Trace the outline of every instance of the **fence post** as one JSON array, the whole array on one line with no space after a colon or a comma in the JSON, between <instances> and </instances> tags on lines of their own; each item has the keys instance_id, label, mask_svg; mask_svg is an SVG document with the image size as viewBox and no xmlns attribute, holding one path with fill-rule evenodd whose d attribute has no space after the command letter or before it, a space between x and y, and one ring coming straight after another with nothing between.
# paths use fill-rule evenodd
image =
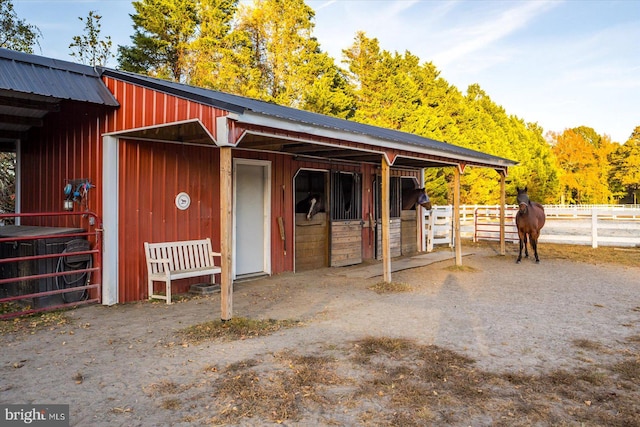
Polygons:
<instances>
[{"instance_id":1,"label":"fence post","mask_svg":"<svg viewBox=\"0 0 640 427\"><path fill-rule=\"evenodd\" d=\"M435 221L434 223L435 218L435 214L434 216L435 211L433 208L429 217L428 229L427 234L427 252L432 252L433 250L434 227Z\"/></svg>"},{"instance_id":2,"label":"fence post","mask_svg":"<svg viewBox=\"0 0 640 427\"><path fill-rule=\"evenodd\" d=\"M593 207L592 208L592 213L591 217L592 221L592 248L597 248L598 246L598 227L597 229L598 221L598 215L597 208Z\"/></svg>"}]
</instances>

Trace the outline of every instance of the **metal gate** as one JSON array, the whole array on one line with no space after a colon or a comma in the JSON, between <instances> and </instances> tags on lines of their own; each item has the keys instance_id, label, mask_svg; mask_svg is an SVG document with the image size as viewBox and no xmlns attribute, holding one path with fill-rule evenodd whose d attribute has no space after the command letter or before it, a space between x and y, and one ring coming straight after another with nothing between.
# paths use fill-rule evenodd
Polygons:
<instances>
[{"instance_id":1,"label":"metal gate","mask_svg":"<svg viewBox=\"0 0 640 427\"><path fill-rule=\"evenodd\" d=\"M500 241L500 206L494 207L488 207L476 208L474 212L474 232L473 241L486 240ZM515 225L515 218L518 208L514 207L505 207L505 241L512 242L519 242L517 227Z\"/></svg>"},{"instance_id":2,"label":"metal gate","mask_svg":"<svg viewBox=\"0 0 640 427\"><path fill-rule=\"evenodd\" d=\"M0 221L4 225L0 227L0 319L8 318L88 304L101 302L102 265L102 223L95 213L89 212L58 212L54 213L0 214ZM16 221L19 225L5 225Z\"/></svg>"},{"instance_id":3,"label":"metal gate","mask_svg":"<svg viewBox=\"0 0 640 427\"><path fill-rule=\"evenodd\" d=\"M330 194L330 266L337 267L362 263L362 229L364 223L362 219L362 179L359 173L335 171L331 171Z\"/></svg>"}]
</instances>

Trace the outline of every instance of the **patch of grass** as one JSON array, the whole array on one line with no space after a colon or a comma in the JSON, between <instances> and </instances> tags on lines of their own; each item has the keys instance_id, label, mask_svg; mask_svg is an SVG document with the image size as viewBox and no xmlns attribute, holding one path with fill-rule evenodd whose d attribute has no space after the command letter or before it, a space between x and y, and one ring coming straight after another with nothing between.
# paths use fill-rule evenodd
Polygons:
<instances>
[{"instance_id":1,"label":"patch of grass","mask_svg":"<svg viewBox=\"0 0 640 427\"><path fill-rule=\"evenodd\" d=\"M170 398L164 400L161 405L163 409L171 410L175 410L180 409L181 405L181 403L179 399L174 398Z\"/></svg>"},{"instance_id":2,"label":"patch of grass","mask_svg":"<svg viewBox=\"0 0 640 427\"><path fill-rule=\"evenodd\" d=\"M353 343L355 349L356 349L358 356L370 357L372 355L381 354L385 354L389 356L399 358L403 356L407 350L412 346L413 342L407 339L400 338L380 337L367 337Z\"/></svg>"},{"instance_id":3,"label":"patch of grass","mask_svg":"<svg viewBox=\"0 0 640 427\"><path fill-rule=\"evenodd\" d=\"M42 312L0 321L0 335L8 333L32 333L44 329L49 329L53 330L57 327L70 324L70 320L64 311L52 311L50 312ZM15 307L9 308L3 304L0 313L16 312Z\"/></svg>"},{"instance_id":4,"label":"patch of grass","mask_svg":"<svg viewBox=\"0 0 640 427\"><path fill-rule=\"evenodd\" d=\"M238 317L225 322L218 320L206 322L190 326L177 332L178 335L182 338L184 343L196 344L204 341L217 339L226 340L237 340L269 335L283 329L294 327L302 325L302 322L293 320L278 320L272 319L260 320Z\"/></svg>"},{"instance_id":5,"label":"patch of grass","mask_svg":"<svg viewBox=\"0 0 640 427\"><path fill-rule=\"evenodd\" d=\"M540 245L538 249L541 257L543 252L546 258L565 259L578 262L583 262L593 264L616 264L636 267L640 266L640 248L619 248L606 246L595 248L585 245L546 244Z\"/></svg>"},{"instance_id":6,"label":"patch of grass","mask_svg":"<svg viewBox=\"0 0 640 427\"><path fill-rule=\"evenodd\" d=\"M588 339L574 339L572 343L573 343L573 345L581 349L595 351L603 351L604 347L599 343Z\"/></svg>"},{"instance_id":7,"label":"patch of grass","mask_svg":"<svg viewBox=\"0 0 640 427\"><path fill-rule=\"evenodd\" d=\"M272 370L265 371L264 366L254 366L253 360L234 364L222 370L220 380L215 383L215 390L217 413L209 422L217 425L236 424L243 420L269 420L276 423L299 420L303 409L308 409L316 405L332 406L335 402L323 393L324 386L342 384L343 380L335 373L334 358L311 355L301 355L288 351L274 354L275 365Z\"/></svg>"},{"instance_id":8,"label":"patch of grass","mask_svg":"<svg viewBox=\"0 0 640 427\"><path fill-rule=\"evenodd\" d=\"M148 386L143 387L143 391L149 396L154 397L160 395L176 394L181 390L181 386L171 381L166 380L162 380L161 382L149 384Z\"/></svg>"},{"instance_id":9,"label":"patch of grass","mask_svg":"<svg viewBox=\"0 0 640 427\"><path fill-rule=\"evenodd\" d=\"M635 335L627 337L626 341L632 343L640 343L640 335Z\"/></svg>"},{"instance_id":10,"label":"patch of grass","mask_svg":"<svg viewBox=\"0 0 640 427\"><path fill-rule=\"evenodd\" d=\"M475 272L479 270L475 268L470 266L464 265L451 265L449 266L443 268L443 269L448 271L455 272Z\"/></svg>"},{"instance_id":11,"label":"patch of grass","mask_svg":"<svg viewBox=\"0 0 640 427\"><path fill-rule=\"evenodd\" d=\"M409 285L404 283L392 282L379 282L367 288L379 294L398 293L406 292L410 292L413 288Z\"/></svg>"},{"instance_id":12,"label":"patch of grass","mask_svg":"<svg viewBox=\"0 0 640 427\"><path fill-rule=\"evenodd\" d=\"M331 349L315 350L306 354L284 349L261 360L249 358L221 367L208 367L190 384L179 385L168 381L147 386L144 390L150 397L160 397L158 405L167 410L179 409L188 412L184 418L200 424L229 425L248 425L270 423L310 425L363 425L382 426L468 425L524 426L537 425L581 425L640 426L638 414L640 364L634 340L629 340L629 351L622 352L616 362L599 364L594 361L584 368L560 369L540 374L485 371L477 368L473 359L451 350L402 338L369 336ZM588 340L574 340L577 347L599 350L599 344ZM179 394L196 386L197 396L183 397Z\"/></svg>"},{"instance_id":13,"label":"patch of grass","mask_svg":"<svg viewBox=\"0 0 640 427\"><path fill-rule=\"evenodd\" d=\"M612 371L620 376L623 380L631 381L637 384L640 383L640 356L635 358L631 358L615 364L612 368Z\"/></svg>"},{"instance_id":14,"label":"patch of grass","mask_svg":"<svg viewBox=\"0 0 640 427\"><path fill-rule=\"evenodd\" d=\"M411 340L382 337L369 337L354 343L352 361L364 366L367 376L359 382L357 398L365 401L378 402L374 406L387 408L376 414L382 425L401 426L419 426L427 424L458 423L464 418L456 418L463 407L470 407L476 405L469 403L489 398L492 393L486 383L491 376L473 369L474 360L452 351L435 346L421 345Z\"/></svg>"},{"instance_id":15,"label":"patch of grass","mask_svg":"<svg viewBox=\"0 0 640 427\"><path fill-rule=\"evenodd\" d=\"M588 245L578 245L545 243L539 243L538 250L542 263L546 259L561 259L598 265L605 264L612 264L635 267L640 267L640 248L624 248L605 246L594 248ZM465 241L462 247L491 248L495 250L499 246L499 242L481 241L477 242ZM507 252L513 254L517 254L519 244L515 244L507 244ZM530 257L533 255L530 248Z\"/></svg>"}]
</instances>

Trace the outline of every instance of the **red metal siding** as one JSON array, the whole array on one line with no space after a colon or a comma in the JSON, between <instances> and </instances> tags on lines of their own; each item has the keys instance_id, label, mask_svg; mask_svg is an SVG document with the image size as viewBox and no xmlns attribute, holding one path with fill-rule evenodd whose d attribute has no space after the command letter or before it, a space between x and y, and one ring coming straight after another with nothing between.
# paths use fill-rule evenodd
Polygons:
<instances>
[{"instance_id":1,"label":"red metal siding","mask_svg":"<svg viewBox=\"0 0 640 427\"><path fill-rule=\"evenodd\" d=\"M189 146L174 144L125 141L119 146L120 172L119 240L121 249L119 257L119 302L140 300L147 297L146 270L143 248L144 241L156 242L211 237L214 250L219 250L219 178L219 155L218 148ZM224 111L111 78L104 78L104 82L122 106L108 120L107 131L114 132L194 119L199 119L212 135L216 135L216 118L225 115ZM190 208L184 211L178 210L175 205L175 196L182 191L188 192L192 200ZM198 283L198 278L177 283L176 292L186 291L191 283Z\"/></svg>"},{"instance_id":2,"label":"red metal siding","mask_svg":"<svg viewBox=\"0 0 640 427\"><path fill-rule=\"evenodd\" d=\"M63 102L60 113L50 113L45 117L43 127L34 129L21 144L22 189L21 198L21 212L61 212L64 198L63 188L69 179L88 178L95 187L90 190L87 208L101 216L102 208L102 195L100 182L102 178L102 165L99 153L99 142L103 131L100 118L106 114L104 110L94 106L79 103ZM84 226L74 223L84 219L67 217L61 218L51 217L38 221L38 225L59 226ZM27 224L29 220L25 219L22 223Z\"/></svg>"},{"instance_id":3,"label":"red metal siding","mask_svg":"<svg viewBox=\"0 0 640 427\"><path fill-rule=\"evenodd\" d=\"M228 114L216 108L193 102L174 96L166 94L111 78L104 78L104 82L120 103L122 107L113 113L113 118L109 120L108 132L113 132L193 119L199 119L215 138L216 132L216 118Z\"/></svg>"},{"instance_id":4,"label":"red metal siding","mask_svg":"<svg viewBox=\"0 0 640 427\"><path fill-rule=\"evenodd\" d=\"M219 224L219 152L217 148L146 142L124 141L120 147L120 166L119 187L120 199L119 212L121 249L119 261L120 302L140 300L147 298L146 265L142 248L144 242L154 242L197 239L208 237L212 239L214 250L220 251ZM191 206L185 210L178 209L175 204L175 196L181 192L187 192L191 199ZM203 278L176 282L175 292L186 292L190 284L202 282Z\"/></svg>"}]
</instances>

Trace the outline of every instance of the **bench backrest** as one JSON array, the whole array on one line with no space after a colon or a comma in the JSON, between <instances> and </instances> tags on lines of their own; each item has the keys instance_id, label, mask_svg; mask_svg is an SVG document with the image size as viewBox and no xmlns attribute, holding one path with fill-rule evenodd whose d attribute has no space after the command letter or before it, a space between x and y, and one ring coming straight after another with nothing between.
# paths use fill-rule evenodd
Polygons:
<instances>
[{"instance_id":1,"label":"bench backrest","mask_svg":"<svg viewBox=\"0 0 640 427\"><path fill-rule=\"evenodd\" d=\"M214 266L212 254L212 247L210 238L200 240L180 241L173 242L151 243L144 243L147 261L152 260L166 259L169 263L169 268L171 271L182 270L187 270ZM151 273L163 273L164 269L163 265L158 263L148 264Z\"/></svg>"}]
</instances>

